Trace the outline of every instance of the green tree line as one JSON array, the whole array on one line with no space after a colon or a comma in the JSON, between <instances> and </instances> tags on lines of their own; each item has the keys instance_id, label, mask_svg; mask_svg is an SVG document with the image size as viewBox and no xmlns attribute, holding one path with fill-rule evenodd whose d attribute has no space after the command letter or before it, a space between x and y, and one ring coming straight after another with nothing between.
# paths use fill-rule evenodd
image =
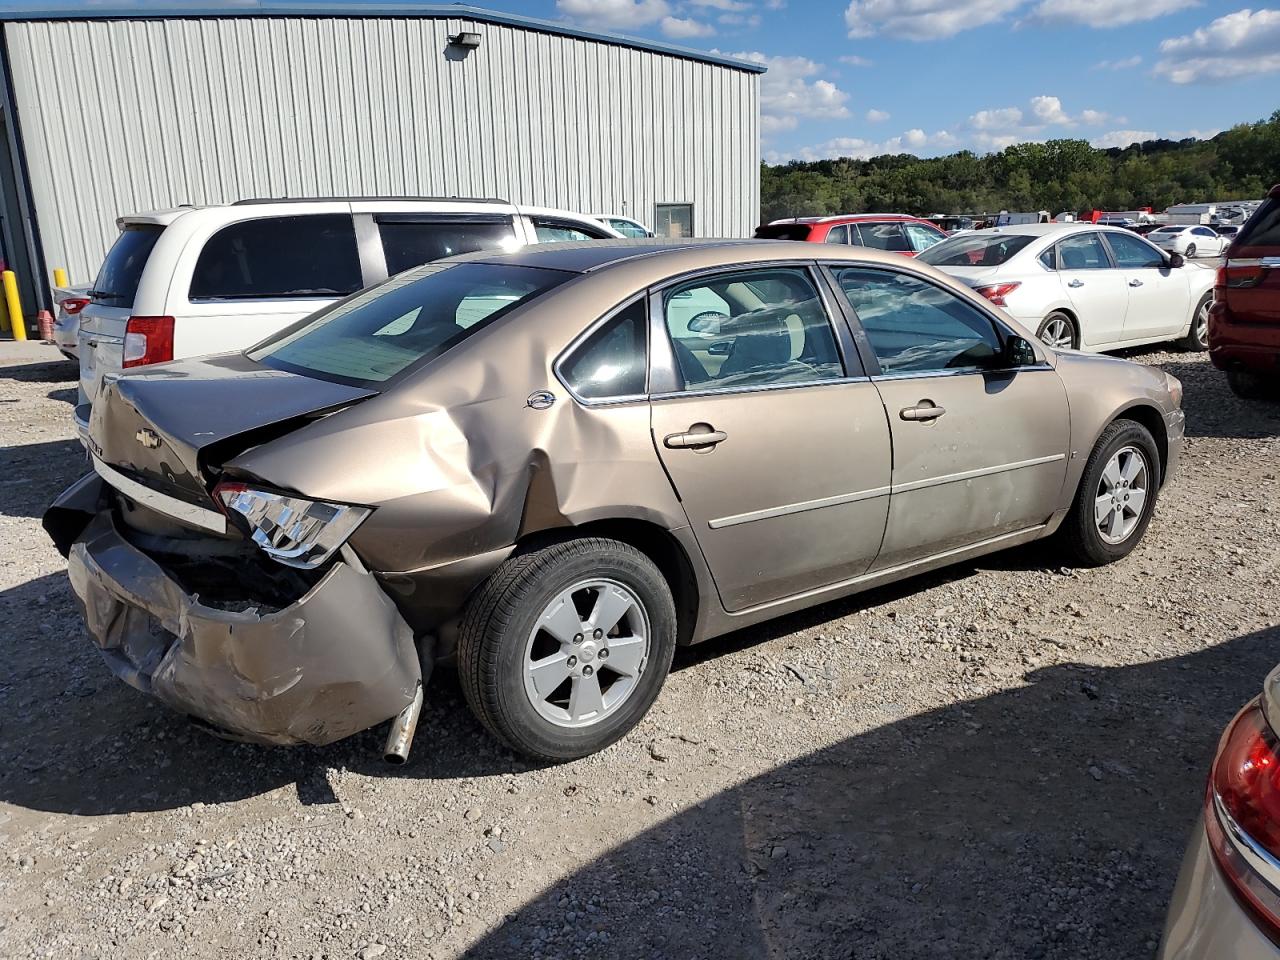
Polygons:
<instances>
[{"instance_id":1,"label":"green tree line","mask_svg":"<svg viewBox=\"0 0 1280 960\"><path fill-rule=\"evenodd\" d=\"M1239 125L1208 140L1153 140L1123 148L1097 149L1084 140L1064 139L1018 144L997 153L979 155L967 150L936 158L920 158L910 155L884 155L865 160L844 158L761 167L762 221L791 217L866 212L903 212L917 215L1047 210L1054 213L1092 209L1123 210L1151 207L1158 212L1175 203L1261 198L1280 178L1280 113L1278 109L1268 120Z\"/></svg>"}]
</instances>

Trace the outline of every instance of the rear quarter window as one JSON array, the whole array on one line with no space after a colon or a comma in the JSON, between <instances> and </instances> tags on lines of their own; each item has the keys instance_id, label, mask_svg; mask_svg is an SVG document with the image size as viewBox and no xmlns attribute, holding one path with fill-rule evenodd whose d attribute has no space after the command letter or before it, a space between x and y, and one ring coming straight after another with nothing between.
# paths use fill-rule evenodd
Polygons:
<instances>
[{"instance_id":1,"label":"rear quarter window","mask_svg":"<svg viewBox=\"0 0 1280 960\"><path fill-rule=\"evenodd\" d=\"M126 224L105 258L90 293L93 303L116 307L132 307L142 273L156 244L166 227L156 224Z\"/></svg>"},{"instance_id":2,"label":"rear quarter window","mask_svg":"<svg viewBox=\"0 0 1280 960\"><path fill-rule=\"evenodd\" d=\"M338 297L353 293L363 285L352 217L346 214L320 214L246 220L220 229L206 242L194 269L189 294L190 300L287 299L293 298Z\"/></svg>"}]
</instances>

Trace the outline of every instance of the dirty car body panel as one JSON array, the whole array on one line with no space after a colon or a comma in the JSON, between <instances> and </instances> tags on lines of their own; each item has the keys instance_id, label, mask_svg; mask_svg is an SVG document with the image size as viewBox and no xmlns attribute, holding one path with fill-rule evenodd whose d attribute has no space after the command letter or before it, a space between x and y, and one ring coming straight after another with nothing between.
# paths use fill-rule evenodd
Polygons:
<instances>
[{"instance_id":1,"label":"dirty car body panel","mask_svg":"<svg viewBox=\"0 0 1280 960\"><path fill-rule=\"evenodd\" d=\"M275 743L328 742L397 715L412 701L432 658L450 656L469 601L503 565L540 545L588 535L622 540L655 558L675 595L679 643L697 642L782 613L1053 532L1074 501L1082 462L1107 424L1129 407L1163 424L1164 477L1176 460L1181 414L1161 374L1121 361L1083 362L1035 343L1027 369L918 379L883 369L868 332L834 276L842 264L906 274L989 323L999 341L1033 337L966 287L930 267L862 247L820 252L783 241L635 241L548 245L508 254L477 253L413 269L335 305L247 352L165 364L107 380L93 410L89 444L99 471L67 491L46 515L46 527L64 552L93 637L116 674L179 710L233 735ZM254 527L228 506L227 486L257 491L295 510L312 502L335 514L353 508L363 518L314 569L289 569L272 553L290 519ZM593 396L567 372L566 362L633 318L642 367L621 395ZM755 286L709 283L696 296L729 298L693 324L690 294L671 299L701 276L764 270ZM786 375L764 383L729 338L745 324ZM804 280L810 299L782 310L767 308L776 277ZM951 420L910 419L932 392ZM423 339L422 317L442 315L450 336ZM691 353L708 379L695 389L680 370ZM227 519L223 528L190 521L186 508ZM696 436L710 426L725 436L708 444ZM341 331L359 328L357 350Z\"/></svg>"}]
</instances>

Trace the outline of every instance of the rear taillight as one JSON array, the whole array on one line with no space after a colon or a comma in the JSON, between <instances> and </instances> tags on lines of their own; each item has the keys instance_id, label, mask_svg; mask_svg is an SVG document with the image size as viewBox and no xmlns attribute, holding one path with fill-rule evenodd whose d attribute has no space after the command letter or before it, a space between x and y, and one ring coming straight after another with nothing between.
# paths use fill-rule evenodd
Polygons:
<instances>
[{"instance_id":1,"label":"rear taillight","mask_svg":"<svg viewBox=\"0 0 1280 960\"><path fill-rule=\"evenodd\" d=\"M78 315L90 302L89 298L74 297L67 298L59 302L59 306L63 311L69 315Z\"/></svg>"},{"instance_id":2,"label":"rear taillight","mask_svg":"<svg viewBox=\"0 0 1280 960\"><path fill-rule=\"evenodd\" d=\"M127 368L165 362L173 359L174 318L170 316L132 316L127 320L123 351L123 367Z\"/></svg>"},{"instance_id":3,"label":"rear taillight","mask_svg":"<svg viewBox=\"0 0 1280 960\"><path fill-rule=\"evenodd\" d=\"M1280 945L1280 896L1274 887L1280 880L1280 743L1268 724L1258 700L1253 702L1237 715L1221 739L1206 792L1205 824L1207 836L1215 859L1241 904L1252 914L1260 927L1275 942Z\"/></svg>"},{"instance_id":4,"label":"rear taillight","mask_svg":"<svg viewBox=\"0 0 1280 960\"><path fill-rule=\"evenodd\" d=\"M993 304L1001 307L1006 306L1006 297L1020 286L1019 282L1004 283L975 287L976 292L987 299Z\"/></svg>"},{"instance_id":5,"label":"rear taillight","mask_svg":"<svg viewBox=\"0 0 1280 960\"><path fill-rule=\"evenodd\" d=\"M1263 281L1265 274L1263 263L1260 259L1238 259L1226 261L1223 267L1219 269L1216 285L1229 289L1248 288L1256 287Z\"/></svg>"}]
</instances>

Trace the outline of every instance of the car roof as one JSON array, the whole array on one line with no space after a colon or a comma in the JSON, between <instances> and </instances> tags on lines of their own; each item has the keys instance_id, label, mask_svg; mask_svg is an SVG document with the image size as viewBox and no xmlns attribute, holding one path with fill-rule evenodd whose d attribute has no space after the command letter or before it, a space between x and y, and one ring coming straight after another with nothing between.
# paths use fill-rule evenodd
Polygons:
<instances>
[{"instance_id":1,"label":"car roof","mask_svg":"<svg viewBox=\"0 0 1280 960\"><path fill-rule=\"evenodd\" d=\"M783 225L792 223L805 224L834 224L876 221L920 221L924 218L902 213L863 213L859 214L845 214L820 217L807 217L775 220L765 225Z\"/></svg>"}]
</instances>

